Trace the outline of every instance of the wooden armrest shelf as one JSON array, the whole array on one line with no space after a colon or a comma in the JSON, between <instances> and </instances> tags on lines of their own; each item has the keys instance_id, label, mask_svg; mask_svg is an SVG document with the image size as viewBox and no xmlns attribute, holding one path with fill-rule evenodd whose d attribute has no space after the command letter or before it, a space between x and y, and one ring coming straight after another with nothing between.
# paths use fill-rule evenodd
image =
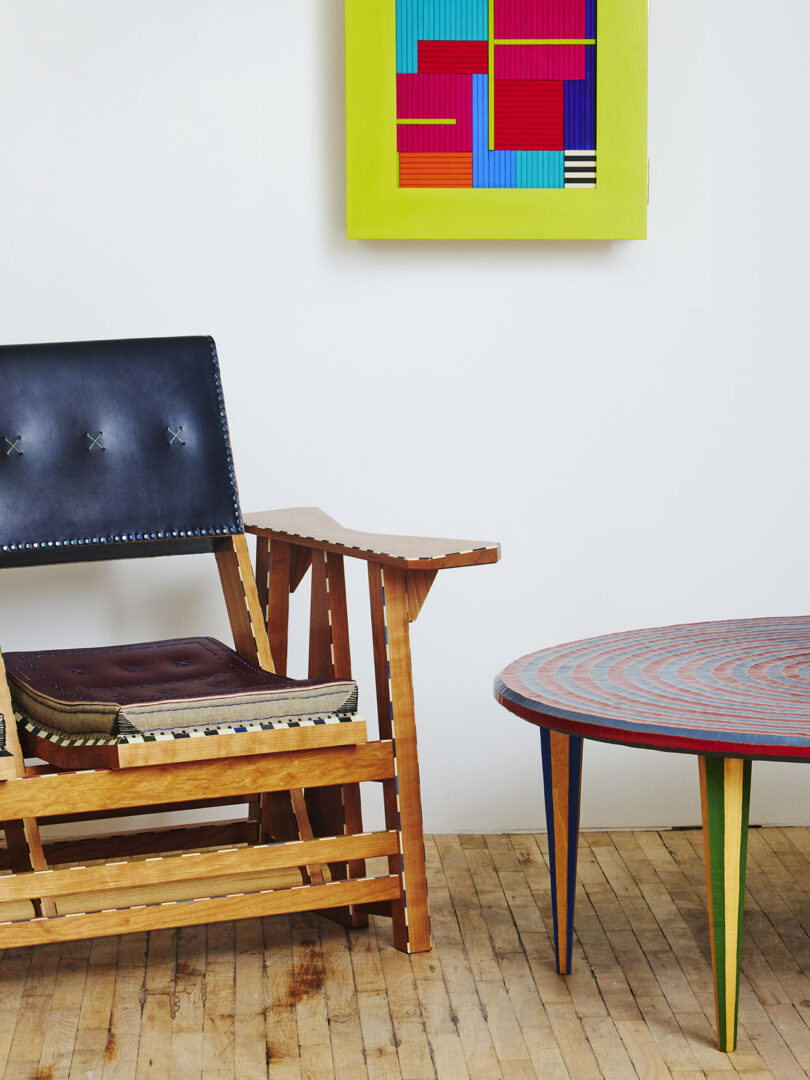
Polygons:
<instances>
[{"instance_id":1,"label":"wooden armrest shelf","mask_svg":"<svg viewBox=\"0 0 810 1080\"><path fill-rule=\"evenodd\" d=\"M470 540L416 537L369 533L345 528L317 507L301 507L245 514L245 528L247 532L311 549L322 550L407 569L436 569L484 564L497 562L500 556L500 545L494 542Z\"/></svg>"}]
</instances>

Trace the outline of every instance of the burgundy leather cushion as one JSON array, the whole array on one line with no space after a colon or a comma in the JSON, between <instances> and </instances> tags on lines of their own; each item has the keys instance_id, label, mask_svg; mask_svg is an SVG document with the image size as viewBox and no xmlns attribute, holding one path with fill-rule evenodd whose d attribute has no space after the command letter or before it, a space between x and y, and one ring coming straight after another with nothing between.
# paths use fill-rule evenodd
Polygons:
<instances>
[{"instance_id":1,"label":"burgundy leather cushion","mask_svg":"<svg viewBox=\"0 0 810 1080\"><path fill-rule=\"evenodd\" d=\"M22 712L47 725L70 733L97 732L117 733L200 726L205 724L249 722L354 713L357 702L357 688L353 680L294 680L268 673L242 660L233 650L213 638L200 637L89 649L9 653L5 658L13 702Z\"/></svg>"}]
</instances>

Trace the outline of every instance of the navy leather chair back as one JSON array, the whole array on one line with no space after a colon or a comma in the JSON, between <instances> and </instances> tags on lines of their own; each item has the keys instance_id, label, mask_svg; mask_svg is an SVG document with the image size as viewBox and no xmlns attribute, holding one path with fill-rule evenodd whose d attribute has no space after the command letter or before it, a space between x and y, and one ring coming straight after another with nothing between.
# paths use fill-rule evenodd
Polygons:
<instances>
[{"instance_id":1,"label":"navy leather chair back","mask_svg":"<svg viewBox=\"0 0 810 1080\"><path fill-rule=\"evenodd\" d=\"M209 337L189 337L0 347L0 567L180 553L212 549L218 537L243 532L215 346Z\"/></svg>"}]
</instances>

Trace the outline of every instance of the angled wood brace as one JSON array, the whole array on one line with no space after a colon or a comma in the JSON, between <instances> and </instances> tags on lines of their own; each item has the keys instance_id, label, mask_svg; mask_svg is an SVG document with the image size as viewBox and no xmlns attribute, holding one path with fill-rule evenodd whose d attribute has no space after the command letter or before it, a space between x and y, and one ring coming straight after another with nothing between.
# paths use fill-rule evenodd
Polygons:
<instances>
[{"instance_id":1,"label":"angled wood brace","mask_svg":"<svg viewBox=\"0 0 810 1080\"><path fill-rule=\"evenodd\" d=\"M410 646L409 624L418 616L439 569L496 562L500 555L498 544L375 534L347 530L316 507L246 515L246 530L257 535L257 582L273 654L278 664L286 665L290 592L296 588L308 565L312 567L309 654L309 677L349 678L351 669L343 560L345 556L367 561L380 739L392 746L395 772L382 783L387 828L399 836L398 851L389 855L389 872L401 881L400 895L383 904L372 900L331 915L352 926L363 925L368 913L392 915L395 946L406 952L429 950L430 937ZM362 828L359 785L355 783L305 793L314 835L352 833ZM331 877L348 872L349 879L365 874L364 861L357 859L346 867L329 866ZM289 836L295 829L288 812ZM277 818L286 813L276 806Z\"/></svg>"}]
</instances>

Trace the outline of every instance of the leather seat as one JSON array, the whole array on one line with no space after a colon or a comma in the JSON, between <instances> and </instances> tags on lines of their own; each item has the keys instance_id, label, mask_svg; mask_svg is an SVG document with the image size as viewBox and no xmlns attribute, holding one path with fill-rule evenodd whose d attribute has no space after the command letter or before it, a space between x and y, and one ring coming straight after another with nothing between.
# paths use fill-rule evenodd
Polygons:
<instances>
[{"instance_id":1,"label":"leather seat","mask_svg":"<svg viewBox=\"0 0 810 1080\"><path fill-rule=\"evenodd\" d=\"M337 725L354 724L357 741L364 741L365 729L357 714L357 686L353 680L290 679L260 669L214 638L196 637L110 647L7 653L6 668L16 718L40 757L53 761L59 753L82 748L84 764L110 766L110 749L176 740L195 740L224 735L241 735L316 727L331 728L332 736L322 731L319 745L346 743L348 732ZM250 753L253 747L230 742L230 753Z\"/></svg>"},{"instance_id":2,"label":"leather seat","mask_svg":"<svg viewBox=\"0 0 810 1080\"><path fill-rule=\"evenodd\" d=\"M89 649L7 653L6 664L13 704L29 718L59 732L76 736L102 733L111 736L147 734L158 731L171 731L180 736L195 729L212 730L223 723L233 726L262 723L296 724L317 718L351 719L356 714L357 688L354 680L296 680L269 673L242 659L233 649L210 637L189 638Z\"/></svg>"}]
</instances>

